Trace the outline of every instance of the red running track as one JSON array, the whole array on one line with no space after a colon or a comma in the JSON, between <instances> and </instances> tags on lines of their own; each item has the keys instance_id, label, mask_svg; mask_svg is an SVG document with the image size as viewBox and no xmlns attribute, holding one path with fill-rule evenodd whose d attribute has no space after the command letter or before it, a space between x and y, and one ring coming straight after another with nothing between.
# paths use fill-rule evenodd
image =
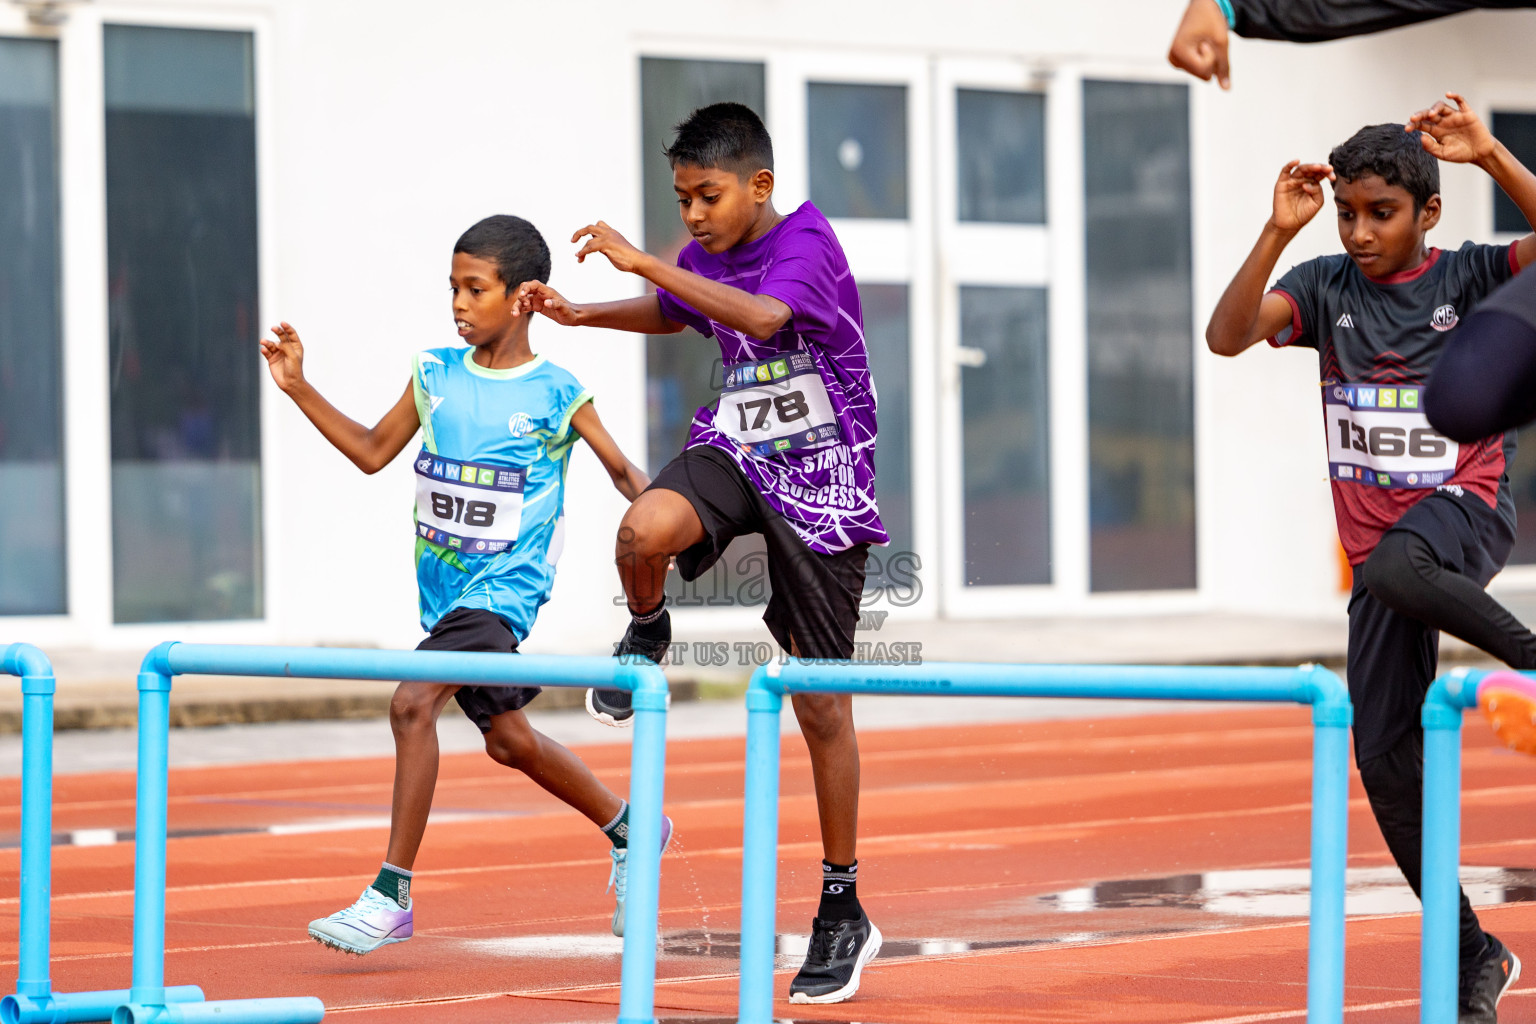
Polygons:
<instances>
[{"instance_id":1,"label":"red running track","mask_svg":"<svg viewBox=\"0 0 1536 1024\"><path fill-rule=\"evenodd\" d=\"M820 854L808 761L798 736L785 740L781 814L779 1017L786 1020L884 1022L1114 1022L1251 1024L1305 1020L1305 897L1296 880L1307 865L1311 731L1306 708L1268 708L1227 712L884 731L862 735L861 897L888 940L854 1000L834 1007L793 1007L782 1001L816 903ZM210 999L316 995L334 1019L350 1023L587 1024L616 1018L621 942L608 934L607 843L594 828L521 777L477 754L444 756L433 822L417 866L415 938L357 959L309 941L305 924L350 903L375 874L385 844L392 763L387 759L293 762L171 771L166 983L201 985ZM668 1021L735 1021L744 740L678 740L669 746L667 801L678 836L663 865L658 1017ZM62 991L126 987L131 973L132 842L109 840L133 827L132 774L61 776L56 783L55 829L107 844L55 848L53 982ZM1492 868L1536 868L1536 760L1508 753L1470 716L1466 733L1464 863ZM1347 1022L1416 1022L1418 914L1381 886L1348 925ZM15 971L18 780L2 780L0 869L5 965ZM1536 970L1536 904L1508 902L1482 910L1484 921ZM1357 785L1351 796L1351 868L1364 879L1390 862ZM627 745L581 747L581 755L620 792L627 786ZM1502 1004L1501 1021L1536 1020L1536 984L1522 982ZM1510 873L1490 890L1499 899L1536 899L1536 873Z\"/></svg>"}]
</instances>

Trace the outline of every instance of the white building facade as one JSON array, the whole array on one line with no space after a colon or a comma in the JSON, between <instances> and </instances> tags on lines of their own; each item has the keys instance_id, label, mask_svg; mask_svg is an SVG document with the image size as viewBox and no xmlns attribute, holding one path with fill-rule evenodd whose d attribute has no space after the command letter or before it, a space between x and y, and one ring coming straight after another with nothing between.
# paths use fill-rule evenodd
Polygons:
<instances>
[{"instance_id":1,"label":"white building facade","mask_svg":"<svg viewBox=\"0 0 1536 1024\"><path fill-rule=\"evenodd\" d=\"M1319 159L1362 124L1402 119L1449 89L1461 91L1518 153L1536 163L1536 12L1477 13L1366 39L1309 47L1235 41L1232 93L1178 75L1163 58L1182 3L764 1L757 4L453 2L428 9L395 1L0 3L0 640L89 648L146 648L158 640L415 645L410 454L369 478L332 450L270 381L255 344L268 325L287 319L306 340L306 374L341 410L371 425L402 392L415 350L455 344L446 280L453 240L482 215L516 212L541 228L556 254L552 284L577 302L638 295L642 283L595 260L577 265L570 233L601 218L653 252L675 255L682 237L662 148L672 124L698 104L734 98L761 110L775 141L778 209L813 200L834 222L860 286L881 403L880 496L894 545L874 552L869 602L907 619L1020 618L1227 610L1283 615L1336 614L1343 603L1312 354L1259 350L1225 361L1204 351L1204 320L1265 221L1276 172L1288 158ZM720 381L711 344L693 335L653 339L537 322L533 346L581 378L621 447L654 472L680 447L689 415ZM561 578L527 649L600 653L624 628L611 545L624 505L589 452L572 459ZM675 591L678 629L737 629L761 615L762 556L739 542L714 575ZM1445 215L1431 242L1511 241L1524 229L1476 168L1444 168ZM1536 443L1512 474L1526 522L1506 587L1536 583ZM1340 247L1327 210L1299 238L1281 267Z\"/></svg>"}]
</instances>

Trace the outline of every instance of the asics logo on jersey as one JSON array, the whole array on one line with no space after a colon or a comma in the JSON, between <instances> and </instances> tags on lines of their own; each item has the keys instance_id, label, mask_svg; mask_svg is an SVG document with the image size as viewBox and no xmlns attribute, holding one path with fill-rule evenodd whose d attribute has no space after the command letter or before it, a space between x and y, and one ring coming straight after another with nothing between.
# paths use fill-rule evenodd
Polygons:
<instances>
[{"instance_id":1,"label":"asics logo on jersey","mask_svg":"<svg viewBox=\"0 0 1536 1024\"><path fill-rule=\"evenodd\" d=\"M532 428L532 421L526 413L518 412L510 417L508 423L509 431L514 438L521 438L530 432Z\"/></svg>"},{"instance_id":2,"label":"asics logo on jersey","mask_svg":"<svg viewBox=\"0 0 1536 1024\"><path fill-rule=\"evenodd\" d=\"M1342 328L1354 328L1354 324L1350 314L1345 313L1336 321L1336 326Z\"/></svg>"},{"instance_id":3,"label":"asics logo on jersey","mask_svg":"<svg viewBox=\"0 0 1536 1024\"><path fill-rule=\"evenodd\" d=\"M1452 304L1445 304L1435 309L1429 325L1437 331L1448 331L1454 328L1459 322L1459 318Z\"/></svg>"},{"instance_id":4,"label":"asics logo on jersey","mask_svg":"<svg viewBox=\"0 0 1536 1024\"><path fill-rule=\"evenodd\" d=\"M435 413L444 400L444 396L436 396L428 394L429 404L429 412Z\"/></svg>"}]
</instances>

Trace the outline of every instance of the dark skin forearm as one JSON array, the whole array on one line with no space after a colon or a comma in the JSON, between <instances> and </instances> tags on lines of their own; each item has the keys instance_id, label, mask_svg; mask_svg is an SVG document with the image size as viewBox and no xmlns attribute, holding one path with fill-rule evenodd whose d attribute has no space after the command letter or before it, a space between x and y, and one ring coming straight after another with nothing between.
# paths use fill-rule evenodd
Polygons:
<instances>
[{"instance_id":1,"label":"dark skin forearm","mask_svg":"<svg viewBox=\"0 0 1536 1024\"><path fill-rule=\"evenodd\" d=\"M655 335L677 333L684 326L666 318L655 295L607 302L583 304L572 308L575 312L574 324Z\"/></svg>"},{"instance_id":2,"label":"dark skin forearm","mask_svg":"<svg viewBox=\"0 0 1536 1024\"><path fill-rule=\"evenodd\" d=\"M754 294L707 278L650 256L638 264L635 271L660 288L664 289L709 318L759 340L771 338L790 318L791 310L784 302L771 296Z\"/></svg>"},{"instance_id":3,"label":"dark skin forearm","mask_svg":"<svg viewBox=\"0 0 1536 1024\"><path fill-rule=\"evenodd\" d=\"M1214 310L1206 331L1207 346L1216 354L1232 356L1241 353L1266 335L1260 330L1259 313L1268 283L1280 256L1297 232L1279 228L1272 221L1266 223L1257 242L1223 293Z\"/></svg>"}]
</instances>

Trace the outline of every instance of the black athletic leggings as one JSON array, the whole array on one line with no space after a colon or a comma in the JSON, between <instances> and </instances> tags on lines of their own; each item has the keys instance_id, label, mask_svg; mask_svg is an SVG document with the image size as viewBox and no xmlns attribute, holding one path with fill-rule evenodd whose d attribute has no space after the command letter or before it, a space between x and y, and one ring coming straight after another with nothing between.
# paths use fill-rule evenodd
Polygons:
<instances>
[{"instance_id":1,"label":"black athletic leggings","mask_svg":"<svg viewBox=\"0 0 1536 1024\"><path fill-rule=\"evenodd\" d=\"M1482 589L1479 581L1456 570L1430 542L1410 530L1389 529L1360 569L1363 585L1370 595L1393 612L1465 640L1517 669L1536 669L1536 637ZM1416 895L1421 893L1423 750L1422 729L1408 728L1385 752L1360 761L1359 769L1370 803L1388 848ZM1485 950L1484 934L1463 890L1460 897L1460 946L1463 963L1475 962ZM1424 669L1433 674L1433 652Z\"/></svg>"},{"instance_id":2,"label":"black athletic leggings","mask_svg":"<svg viewBox=\"0 0 1536 1024\"><path fill-rule=\"evenodd\" d=\"M1389 530L1361 567L1364 584L1374 597L1394 611L1456 637L1488 653L1518 670L1536 669L1536 637L1473 579L1447 567L1430 543L1417 534L1404 530Z\"/></svg>"},{"instance_id":3,"label":"black athletic leggings","mask_svg":"<svg viewBox=\"0 0 1536 1024\"><path fill-rule=\"evenodd\" d=\"M1388 752L1359 764L1360 775L1374 815L1391 854L1416 896L1421 898L1422 838L1423 730L1409 730ZM1485 935L1464 891L1459 888L1460 903L1459 926L1460 961L1464 965L1479 962L1487 948Z\"/></svg>"}]
</instances>

